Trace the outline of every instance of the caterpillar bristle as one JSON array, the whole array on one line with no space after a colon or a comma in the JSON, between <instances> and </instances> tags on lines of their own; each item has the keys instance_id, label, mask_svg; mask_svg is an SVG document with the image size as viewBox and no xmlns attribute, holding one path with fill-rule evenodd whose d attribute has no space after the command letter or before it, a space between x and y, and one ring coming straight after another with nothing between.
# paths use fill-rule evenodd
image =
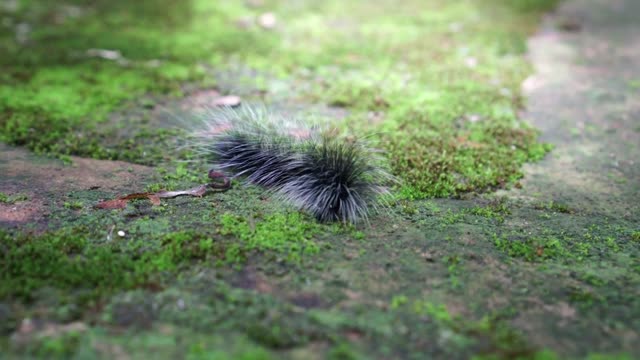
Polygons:
<instances>
[{"instance_id":1,"label":"caterpillar bristle","mask_svg":"<svg viewBox=\"0 0 640 360\"><path fill-rule=\"evenodd\" d=\"M366 220L379 201L379 196L387 192L383 185L394 179L386 172L381 158L376 151L368 147L364 141L336 135L334 131L292 120L280 118L264 110L247 107L239 110L229 108L218 111L211 111L202 118L204 126L193 133L196 151L212 161L214 168L271 190L276 196L311 214L318 220L324 222L337 221L345 223L355 223Z\"/></svg>"}]
</instances>

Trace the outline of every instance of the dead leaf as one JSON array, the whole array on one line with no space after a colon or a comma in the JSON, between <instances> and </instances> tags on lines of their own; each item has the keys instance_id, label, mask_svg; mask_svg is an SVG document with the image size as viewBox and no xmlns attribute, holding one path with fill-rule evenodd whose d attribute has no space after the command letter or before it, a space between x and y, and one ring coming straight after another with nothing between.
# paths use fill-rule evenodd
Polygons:
<instances>
[{"instance_id":1,"label":"dead leaf","mask_svg":"<svg viewBox=\"0 0 640 360\"><path fill-rule=\"evenodd\" d=\"M151 202L153 206L158 206L161 204L160 197L156 195L152 194L149 194L147 197Z\"/></svg>"},{"instance_id":2,"label":"dead leaf","mask_svg":"<svg viewBox=\"0 0 640 360\"><path fill-rule=\"evenodd\" d=\"M201 197L205 195L208 188L220 190L225 190L229 189L231 185L230 180L226 175L221 172L212 169L209 171L208 176L212 181L211 183L201 185L187 190L169 191L163 191L156 193L137 193L131 194L115 199L103 201L94 206L98 209L124 209L130 200L137 199L149 199L153 206L157 206L161 204L161 198L173 198L179 196L186 195L196 197Z\"/></svg>"},{"instance_id":3,"label":"dead leaf","mask_svg":"<svg viewBox=\"0 0 640 360\"><path fill-rule=\"evenodd\" d=\"M165 191L157 193L156 196L159 198L172 198L183 195L188 195L196 197L202 197L206 192L208 185L209 184L205 184L191 189L180 191Z\"/></svg>"},{"instance_id":4,"label":"dead leaf","mask_svg":"<svg viewBox=\"0 0 640 360\"><path fill-rule=\"evenodd\" d=\"M127 200L117 199L112 199L114 200L109 200L103 201L97 204L95 207L99 209L105 209L109 210L114 209L121 209L125 208L128 202Z\"/></svg>"},{"instance_id":5,"label":"dead leaf","mask_svg":"<svg viewBox=\"0 0 640 360\"><path fill-rule=\"evenodd\" d=\"M100 209L121 209L125 208L129 200L140 199L149 199L154 206L160 205L160 199L156 194L152 193L133 193L117 199L104 201L97 204L96 207Z\"/></svg>"}]
</instances>

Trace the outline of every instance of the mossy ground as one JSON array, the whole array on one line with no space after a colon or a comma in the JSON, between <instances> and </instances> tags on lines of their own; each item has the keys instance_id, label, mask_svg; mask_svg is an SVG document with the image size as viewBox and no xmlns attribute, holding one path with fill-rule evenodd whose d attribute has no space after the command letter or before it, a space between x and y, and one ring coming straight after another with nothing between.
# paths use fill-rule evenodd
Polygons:
<instances>
[{"instance_id":1,"label":"mossy ground","mask_svg":"<svg viewBox=\"0 0 640 360\"><path fill-rule=\"evenodd\" d=\"M631 358L638 351L640 248L637 217L603 216L556 201L526 201L476 193L518 183L523 162L541 159L551 147L537 141L537 132L516 115L524 104L518 88L531 69L523 57L526 37L556 0L389 1L363 2L187 1L96 1L40 2L23 0L1 7L0 47L2 71L0 86L0 133L4 142L23 146L42 155L62 157L63 162L32 157L0 159L0 168L7 175L0 184L0 211L39 201L48 214L29 226L23 221L5 221L0 232L0 349L13 357L72 358L177 358L265 359L270 358L521 358L554 359L573 357ZM187 188L206 181L206 164L179 162L192 156L188 153L166 152L177 144L175 131L156 112L199 88L210 88L241 95L245 101L264 101L280 111L319 112L357 134L374 134L403 182L390 207L366 227L320 224L269 197L261 189L235 184L231 190L196 198L167 199L158 207L140 199L119 212L93 209L98 200L132 192ZM127 173L140 174L141 189L106 179L98 186L62 184L47 171L71 172L80 160L71 156L155 165L154 175L137 166ZM262 29L254 17L269 10L278 15L275 29ZM37 182L14 169L34 165ZM109 177L83 162L86 177ZM464 200L426 198L455 196Z\"/></svg>"},{"instance_id":2,"label":"mossy ground","mask_svg":"<svg viewBox=\"0 0 640 360\"><path fill-rule=\"evenodd\" d=\"M71 155L154 164L173 157L163 153L174 131L159 126L149 119L150 109L140 111L125 121L109 121L109 115L123 106L154 107L154 95L182 96L185 81L196 87L216 85L213 72L244 66L251 69L251 75L235 77L234 83L245 84L255 92L277 93L272 87L288 86L285 98L295 101L311 101L349 108L348 125L360 129L356 132L379 133L395 171L407 181L402 193L407 197L446 196L503 185L518 179L522 162L541 158L549 149L536 141L537 133L518 120L516 113L522 104L518 89L529 69L522 56L526 48L525 41L541 11L552 7L554 0L518 0L515 6L487 0L452 4L405 1L401 3L329 2L291 6L286 3L264 4L262 8L249 8L239 1L223 5L194 0L183 4L154 0L131 6L122 1L74 2L63 4L19 1L13 9L3 9L7 20L1 34L4 73L0 90L0 135L9 144L23 145L34 151L61 156ZM276 12L283 20L274 31L266 31L251 23L252 17L266 9ZM371 116L385 121L371 125Z\"/></svg>"}]
</instances>

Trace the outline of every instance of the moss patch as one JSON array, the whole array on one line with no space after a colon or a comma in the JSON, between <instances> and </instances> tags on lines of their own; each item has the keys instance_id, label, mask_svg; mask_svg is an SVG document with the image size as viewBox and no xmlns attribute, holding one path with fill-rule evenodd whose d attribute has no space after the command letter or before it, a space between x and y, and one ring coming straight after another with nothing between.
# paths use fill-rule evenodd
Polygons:
<instances>
[{"instance_id":1,"label":"moss patch","mask_svg":"<svg viewBox=\"0 0 640 360\"><path fill-rule=\"evenodd\" d=\"M405 182L400 195L406 198L445 196L503 186L519 179L521 163L540 159L550 148L537 142L537 134L516 117L521 104L519 85L530 70L522 57L526 39L541 12L554 6L554 0L522 0L507 3L490 0L451 3L408 1L399 7L386 2L302 2L295 6L268 2L258 9L238 1L221 4L194 0L178 6L165 0L155 0L135 5L122 1L74 2L68 6L20 1L17 8L4 13L12 25L0 32L0 44L9 51L2 64L6 70L0 84L0 132L4 141L45 153L123 160L152 165L179 155L165 153L176 133L145 125L147 114L128 116L127 122L113 123L108 115L126 103L154 106L147 94L182 94L183 84L211 85L213 65L217 70L249 68L250 79L238 78L233 83L245 83L255 91L277 94L283 83L292 88L286 99L318 102L350 109L349 124L356 134L377 133L395 171ZM279 15L276 28L268 32L256 25L255 17L266 8ZM29 29L21 39L16 24L26 24Z\"/></svg>"},{"instance_id":2,"label":"moss patch","mask_svg":"<svg viewBox=\"0 0 640 360\"><path fill-rule=\"evenodd\" d=\"M151 208L147 202L135 202L122 212L114 211L111 216L94 218L91 210L78 201L66 201L61 204L61 217L76 218L77 225L37 236L0 230L0 242L4 255L0 299L18 299L29 301L37 298L40 290L46 287L69 292L69 299L83 304L98 300L121 290L161 283L165 275L174 274L199 262L208 262L225 267L232 263L243 264L250 255L262 254L275 257L279 263L301 264L304 259L319 253L322 248L319 234L340 233L347 237L352 230L338 226L322 225L298 213L285 211L278 213L250 213L246 218L228 213L193 219L191 211L185 216L174 214L176 231L163 218L153 219L167 211L166 207ZM200 232L180 230L187 227L200 228ZM126 224L122 222L122 217L132 219ZM127 229L119 234L115 227Z\"/></svg>"},{"instance_id":3,"label":"moss patch","mask_svg":"<svg viewBox=\"0 0 640 360\"><path fill-rule=\"evenodd\" d=\"M15 194L9 195L2 192L0 192L0 203L9 204L14 204L18 202L25 201L29 199L27 195L23 194Z\"/></svg>"},{"instance_id":4,"label":"moss patch","mask_svg":"<svg viewBox=\"0 0 640 360\"><path fill-rule=\"evenodd\" d=\"M319 252L318 244L311 240L312 236L319 233L322 228L314 222L305 221L299 213L274 214L266 216L262 221L235 216L229 213L224 213L221 218L220 233L224 235L232 235L244 243L233 246L227 254L232 261L236 261L241 250L246 251L250 250L267 251L272 251L286 255L289 260L300 261L303 254L314 254Z\"/></svg>"},{"instance_id":5,"label":"moss patch","mask_svg":"<svg viewBox=\"0 0 640 360\"><path fill-rule=\"evenodd\" d=\"M129 191L126 185L94 187L90 180L62 185L48 173L65 173L72 167L49 167L30 197L45 198L49 216L36 235L21 229L0 231L0 349L15 357L143 357L152 352L160 357L225 358L534 358L544 359L586 357L589 351L634 351L638 315L638 231L634 216L607 219L564 204L564 198L542 203L515 202L489 196L483 198L411 200L425 197L452 196L516 183L523 162L541 158L549 149L517 115L523 103L518 87L530 70L523 58L526 36L553 0L394 1L356 2L203 1L171 2L78 1L54 4L24 0L14 10L2 6L1 45L11 56L1 58L0 121L3 140L68 159L71 154L157 164L158 176L133 190L185 189L206 181L206 164L174 161L192 155L169 152L178 131L157 129L162 121L151 111L167 97L178 97L195 87L211 86L214 73L221 93L240 94L247 103L260 98L285 113L298 106L310 112L331 104L330 116L345 115L343 125L357 135L374 134L404 183L389 207L375 216L368 227L354 228L321 224L268 197L261 188L236 184L228 191L195 198L163 199L160 206L132 200L123 211L96 211L91 205ZM274 11L277 25L268 31L257 24L257 15ZM34 177L11 173L9 183L31 185ZM557 354L533 344L548 344ZM97 176L119 176L107 170Z\"/></svg>"},{"instance_id":6,"label":"moss patch","mask_svg":"<svg viewBox=\"0 0 640 360\"><path fill-rule=\"evenodd\" d=\"M395 173L405 181L400 195L407 198L439 197L456 195L462 192L479 191L514 183L521 176L520 167L524 162L539 160L550 150L549 146L537 142L537 131L529 127L516 116L523 103L518 88L530 70L521 55L526 50L525 41L541 11L552 7L555 1L529 1L506 5L493 1L478 1L463 3L429 3L409 1L393 8L389 3L325 2L314 10L328 15L320 18L304 6L293 12L282 5L283 23L281 34L287 37L286 58L306 70L303 76L287 68L280 70L277 63L269 64L280 71L314 84L303 88L303 97L333 105L349 108L350 114L344 123L357 134L378 133L381 146L385 148Z\"/></svg>"},{"instance_id":7,"label":"moss patch","mask_svg":"<svg viewBox=\"0 0 640 360\"><path fill-rule=\"evenodd\" d=\"M618 225L602 224L589 224L585 229L569 231L554 229L543 226L537 228L535 233L523 236L517 228L510 231L505 231L502 236L494 235L493 241L496 247L510 256L523 258L529 261L542 261L553 259L568 263L579 263L584 261L609 257L616 257L616 254L632 254L636 252L638 247L633 240L634 233L630 228Z\"/></svg>"},{"instance_id":8,"label":"moss patch","mask_svg":"<svg viewBox=\"0 0 640 360\"><path fill-rule=\"evenodd\" d=\"M203 85L212 83L202 65L222 52L228 56L239 51L254 53L265 49L265 39L257 42L253 33L244 31L233 26L230 19L247 11L237 4L218 5L205 1L194 1L178 5L169 1L153 0L138 5L122 1L71 2L67 4L46 2L18 1L15 8L7 7L0 10L8 25L0 29L0 48L6 50L0 61L3 71L0 81L0 136L8 143L26 146L33 150L44 153L76 155L108 159L123 159L140 163L157 162L158 158L146 159L142 151L122 156L121 152L128 150L127 142L136 138L132 136L119 136L118 125L107 126L108 115L126 102L145 104L149 101L141 98L146 94L181 95L184 82L194 82ZM158 139L159 134L154 130L145 136L142 131L143 118L135 118L133 135Z\"/></svg>"},{"instance_id":9,"label":"moss patch","mask_svg":"<svg viewBox=\"0 0 640 360\"><path fill-rule=\"evenodd\" d=\"M450 331L445 340L451 348L466 349L473 348L476 353L481 354L476 358L485 359L515 358L530 359L546 358L553 359L558 359L553 352L537 350L529 346L523 335L514 330L502 319L500 314L487 315L476 321L470 321L451 314L444 304L436 304L420 299L410 301L405 298L405 303L395 307L396 311L406 312L420 317L427 318L436 323L441 327L440 331L445 332Z\"/></svg>"},{"instance_id":10,"label":"moss patch","mask_svg":"<svg viewBox=\"0 0 640 360\"><path fill-rule=\"evenodd\" d=\"M3 231L0 235L0 240L5 252L0 299L15 298L33 301L34 293L46 287L64 291L74 291L67 296L83 304L122 289L130 288L143 284L153 271L172 270L183 260L202 255L209 249L201 246L200 241L192 235L181 233L164 236L165 245L162 250L150 250L140 253L135 253L121 244L112 242L101 244L95 244L86 239L86 230L79 229L72 231L67 230L38 237L23 235L15 236Z\"/></svg>"}]
</instances>

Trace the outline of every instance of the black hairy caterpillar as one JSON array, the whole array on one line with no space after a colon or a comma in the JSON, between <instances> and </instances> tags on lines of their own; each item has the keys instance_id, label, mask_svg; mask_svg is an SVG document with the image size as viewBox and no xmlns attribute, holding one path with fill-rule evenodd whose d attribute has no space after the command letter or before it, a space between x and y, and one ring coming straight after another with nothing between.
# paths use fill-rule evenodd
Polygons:
<instances>
[{"instance_id":1,"label":"black hairy caterpillar","mask_svg":"<svg viewBox=\"0 0 640 360\"><path fill-rule=\"evenodd\" d=\"M268 188L278 197L311 214L320 221L338 221L346 223L354 223L365 220L387 190L384 185L394 180L385 168L383 159L362 140L339 135L334 129L324 129L319 126L310 126L301 122L284 119L264 110L244 106L237 110L229 108L209 111L202 115L203 127L192 134L193 146L200 155L213 162L214 169L231 174L235 177L244 177L248 182Z\"/></svg>"}]
</instances>

